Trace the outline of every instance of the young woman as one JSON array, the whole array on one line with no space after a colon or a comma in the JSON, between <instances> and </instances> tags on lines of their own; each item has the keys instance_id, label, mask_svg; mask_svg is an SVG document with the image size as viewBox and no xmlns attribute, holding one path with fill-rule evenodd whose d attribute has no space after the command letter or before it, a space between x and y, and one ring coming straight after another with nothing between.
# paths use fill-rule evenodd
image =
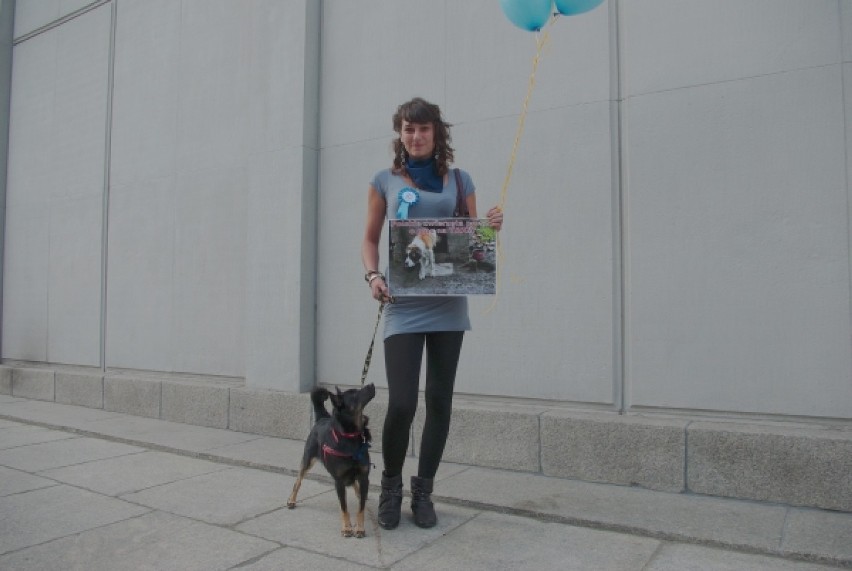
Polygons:
<instances>
[{"instance_id":1,"label":"young woman","mask_svg":"<svg viewBox=\"0 0 852 571\"><path fill-rule=\"evenodd\" d=\"M399 297L385 308L384 347L389 399L382 440L383 468L378 523L387 530L399 525L402 500L402 469L408 447L410 429L416 410L422 357L425 345L427 364L425 391L426 415L419 456L418 475L411 478L412 507L415 525L426 528L435 526L437 519L432 501L433 481L442 457L449 429L455 378L464 332L470 329L467 300L465 296ZM374 299L384 301L392 295L379 268L378 244L386 218L398 218L400 212L409 218L448 218L453 216L457 197L457 182L449 167L454 158L448 123L443 120L438 106L416 97L399 106L393 117L393 129L398 135L393 144L394 156L392 168L382 170L375 175L368 191L368 209L365 233L362 245L362 258L366 271L365 277ZM460 171L463 193L471 218L477 218L475 188L468 173ZM491 226L497 230L502 228L503 212L495 206L486 213ZM404 188L415 188L416 198L399 196ZM400 210L400 201L407 201Z\"/></svg>"}]
</instances>

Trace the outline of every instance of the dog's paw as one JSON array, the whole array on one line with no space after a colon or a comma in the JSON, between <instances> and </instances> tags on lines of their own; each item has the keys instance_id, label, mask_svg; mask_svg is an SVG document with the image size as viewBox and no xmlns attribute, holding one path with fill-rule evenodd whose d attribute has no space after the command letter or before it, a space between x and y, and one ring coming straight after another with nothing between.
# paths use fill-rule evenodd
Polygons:
<instances>
[{"instance_id":1,"label":"dog's paw","mask_svg":"<svg viewBox=\"0 0 852 571\"><path fill-rule=\"evenodd\" d=\"M296 508L296 502L292 501L288 501L287 504L287 508L292 510Z\"/></svg>"},{"instance_id":2,"label":"dog's paw","mask_svg":"<svg viewBox=\"0 0 852 571\"><path fill-rule=\"evenodd\" d=\"M345 528L341 530L341 533L342 537L351 537L353 536L353 532L350 528Z\"/></svg>"},{"instance_id":3,"label":"dog's paw","mask_svg":"<svg viewBox=\"0 0 852 571\"><path fill-rule=\"evenodd\" d=\"M364 530L359 530L355 532L355 537L359 539L365 538L366 535Z\"/></svg>"}]
</instances>

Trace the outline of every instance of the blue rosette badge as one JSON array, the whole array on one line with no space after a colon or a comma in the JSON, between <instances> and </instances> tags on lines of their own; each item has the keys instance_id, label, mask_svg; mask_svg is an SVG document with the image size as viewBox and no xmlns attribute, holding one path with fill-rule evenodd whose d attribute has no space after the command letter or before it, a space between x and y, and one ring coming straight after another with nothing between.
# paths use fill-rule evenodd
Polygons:
<instances>
[{"instance_id":1,"label":"blue rosette badge","mask_svg":"<svg viewBox=\"0 0 852 571\"><path fill-rule=\"evenodd\" d=\"M419 193L414 188L406 187L401 189L398 195L399 206L397 212L397 219L407 219L410 206L417 204L420 198Z\"/></svg>"}]
</instances>

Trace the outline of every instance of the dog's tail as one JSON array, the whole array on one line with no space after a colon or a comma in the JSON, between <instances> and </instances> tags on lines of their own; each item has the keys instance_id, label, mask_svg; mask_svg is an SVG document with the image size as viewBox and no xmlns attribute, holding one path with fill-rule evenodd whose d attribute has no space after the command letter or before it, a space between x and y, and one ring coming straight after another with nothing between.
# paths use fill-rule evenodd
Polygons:
<instances>
[{"instance_id":1,"label":"dog's tail","mask_svg":"<svg viewBox=\"0 0 852 571\"><path fill-rule=\"evenodd\" d=\"M328 412L325 406L325 402L329 397L329 393L327 389L320 387L311 391L311 399L314 409L315 420L318 420L324 418L330 418L331 416Z\"/></svg>"}]
</instances>

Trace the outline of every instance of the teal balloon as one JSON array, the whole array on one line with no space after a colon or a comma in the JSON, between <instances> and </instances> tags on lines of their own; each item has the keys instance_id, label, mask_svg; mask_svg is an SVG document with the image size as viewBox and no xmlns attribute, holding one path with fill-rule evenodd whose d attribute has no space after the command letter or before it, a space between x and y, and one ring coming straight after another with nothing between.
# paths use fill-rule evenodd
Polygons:
<instances>
[{"instance_id":1,"label":"teal balloon","mask_svg":"<svg viewBox=\"0 0 852 571\"><path fill-rule=\"evenodd\" d=\"M499 0L505 16L515 25L527 31L538 31L546 24L552 13L553 0Z\"/></svg>"},{"instance_id":2,"label":"teal balloon","mask_svg":"<svg viewBox=\"0 0 852 571\"><path fill-rule=\"evenodd\" d=\"M587 12L595 8L601 4L604 0L555 0L555 4L558 12L563 15L575 15Z\"/></svg>"}]
</instances>

